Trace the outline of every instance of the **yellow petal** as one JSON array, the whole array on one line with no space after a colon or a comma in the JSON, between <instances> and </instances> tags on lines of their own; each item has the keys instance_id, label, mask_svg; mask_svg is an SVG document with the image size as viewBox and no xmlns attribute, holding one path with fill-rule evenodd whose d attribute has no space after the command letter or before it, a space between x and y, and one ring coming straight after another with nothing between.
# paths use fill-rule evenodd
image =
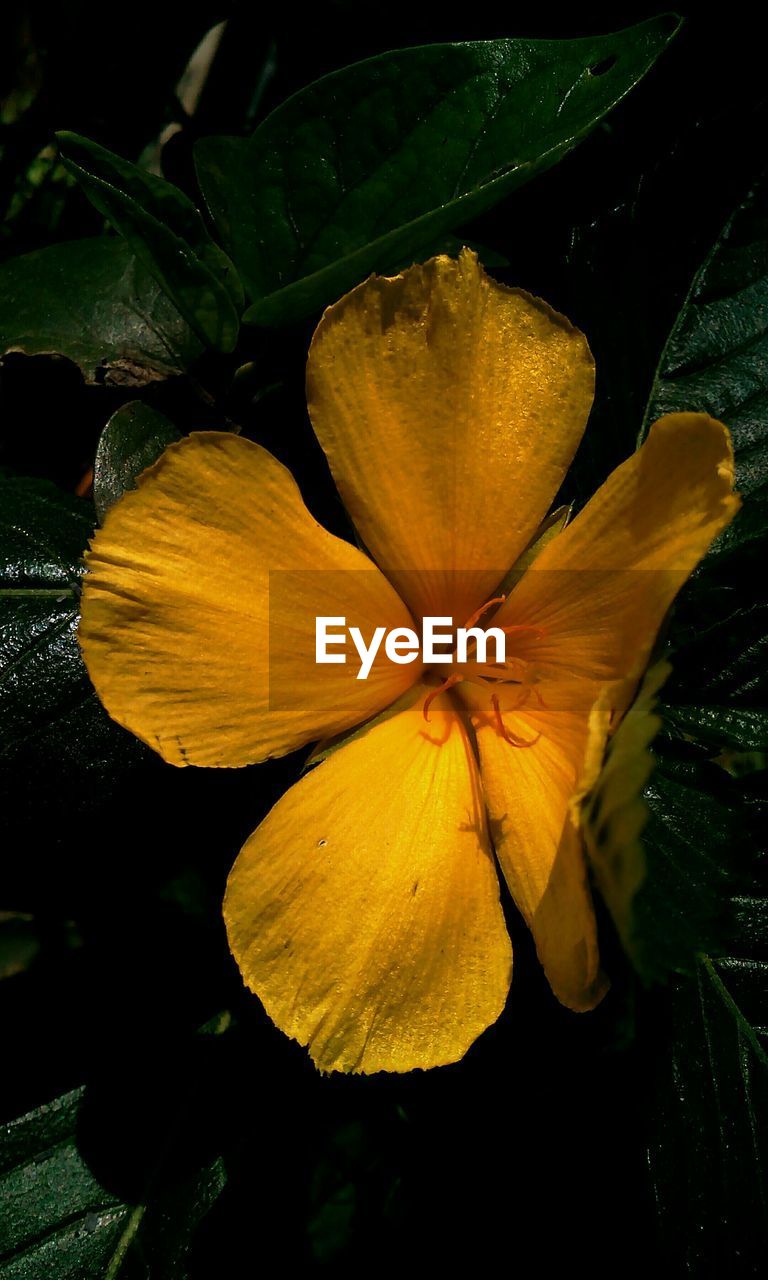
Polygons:
<instances>
[{"instance_id":1,"label":"yellow petal","mask_svg":"<svg viewBox=\"0 0 768 1280\"><path fill-rule=\"evenodd\" d=\"M422 695L334 752L302 778L279 802L243 848L230 879L224 908L231 946L247 985L261 998L269 1015L284 1032L308 1047L315 1064L324 1071L398 1072L455 1062L503 1009L511 974L511 949L503 918L475 763L463 724L444 695L434 702L428 726L422 717Z\"/></svg>"},{"instance_id":2,"label":"yellow petal","mask_svg":"<svg viewBox=\"0 0 768 1280\"><path fill-rule=\"evenodd\" d=\"M110 511L88 554L79 637L89 674L108 712L172 763L235 766L264 759L348 728L385 707L418 677L417 664L397 667L380 655L367 680L356 680L358 662L318 666L315 662L315 616L343 616L369 637L375 626L408 626L411 616L381 573L360 551L323 530L308 513L290 473L260 446L226 433L198 432L171 448Z\"/></svg>"},{"instance_id":3,"label":"yellow petal","mask_svg":"<svg viewBox=\"0 0 768 1280\"><path fill-rule=\"evenodd\" d=\"M308 367L308 399L312 422L346 506L370 552L416 614L451 615L459 625L486 600L531 539L559 487L582 434L593 396L593 363L584 337L542 301L491 281L467 249L457 261L441 256L390 279L372 277L327 310L313 338Z\"/></svg>"},{"instance_id":4,"label":"yellow petal","mask_svg":"<svg viewBox=\"0 0 768 1280\"><path fill-rule=\"evenodd\" d=\"M674 414L657 421L641 449L615 470L575 520L546 546L494 619L493 625L530 625L543 628L543 636L516 634L513 649L544 673L585 677L603 682L639 675L645 666L660 625L678 590L704 555L715 537L732 519L740 504L733 487L733 456L727 427L703 414Z\"/></svg>"},{"instance_id":5,"label":"yellow petal","mask_svg":"<svg viewBox=\"0 0 768 1280\"><path fill-rule=\"evenodd\" d=\"M533 933L539 957L554 993L563 1004L576 1011L593 1009L608 988L600 969L595 918L581 839L571 815L571 799L577 791L586 745L589 710L595 691L585 683L581 687L549 685L547 707L513 711L517 693L512 686L494 686L505 730L528 743L541 736L532 746L514 746L502 737L490 706L490 690L461 684L461 696L472 711L492 838L510 893Z\"/></svg>"}]
</instances>

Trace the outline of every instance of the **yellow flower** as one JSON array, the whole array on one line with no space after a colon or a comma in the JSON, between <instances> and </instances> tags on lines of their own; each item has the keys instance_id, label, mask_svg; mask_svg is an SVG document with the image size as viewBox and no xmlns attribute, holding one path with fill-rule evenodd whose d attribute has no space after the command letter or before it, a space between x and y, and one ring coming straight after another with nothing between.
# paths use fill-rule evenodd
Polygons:
<instances>
[{"instance_id":1,"label":"yellow flower","mask_svg":"<svg viewBox=\"0 0 768 1280\"><path fill-rule=\"evenodd\" d=\"M489 280L468 250L456 261L441 256L391 279L371 278L327 310L313 338L308 367L308 402L314 429L367 554L323 530L309 514L288 471L262 447L230 434L200 432L171 447L110 512L88 555L80 639L93 682L109 713L176 765L240 766L363 727L335 744L281 799L243 847L229 880L225 911L231 947L245 979L279 1027L304 1045L322 1070L403 1071L454 1062L503 1010L513 959L500 903L496 861L531 931L555 996L574 1011L593 1008L605 991L575 799L595 759L586 760L590 710L612 685L614 723L626 706L673 596L737 508L729 432L705 414L674 414L656 423L643 447L619 467L567 528L557 523L533 543L583 434L593 395L593 362L584 337L543 302ZM513 587L491 621L506 628L511 655L504 668L476 661L447 675L377 657L368 680L356 680L356 665L315 664L315 617L337 614L369 636L375 626L411 627L425 616L450 615L458 626L482 612L506 575Z\"/></svg>"}]
</instances>

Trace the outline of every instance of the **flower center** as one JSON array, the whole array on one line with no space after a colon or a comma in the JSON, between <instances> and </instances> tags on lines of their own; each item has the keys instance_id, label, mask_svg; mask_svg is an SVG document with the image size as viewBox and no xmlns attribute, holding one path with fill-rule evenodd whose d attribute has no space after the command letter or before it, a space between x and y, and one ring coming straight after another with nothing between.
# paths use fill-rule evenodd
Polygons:
<instances>
[{"instance_id":1,"label":"flower center","mask_svg":"<svg viewBox=\"0 0 768 1280\"><path fill-rule=\"evenodd\" d=\"M507 715L526 706L532 695L542 708L546 706L535 684L530 663L518 656L505 654L504 662L479 661L468 656L467 662L436 686L425 698L422 710L425 721L429 722L431 705L438 695L465 681L491 689L497 684L518 685L518 694L512 706L505 709ZM511 732L504 723L498 692L492 692L490 699L492 717L499 735L512 746L520 748L534 746L542 736L540 731L531 739L525 739ZM466 630L473 628L482 616L492 607L503 604L507 597L500 595L489 600L472 614L464 625ZM544 628L523 624L498 628L507 636L524 633L540 639L545 633ZM475 654L478 647L473 638L469 643Z\"/></svg>"}]
</instances>

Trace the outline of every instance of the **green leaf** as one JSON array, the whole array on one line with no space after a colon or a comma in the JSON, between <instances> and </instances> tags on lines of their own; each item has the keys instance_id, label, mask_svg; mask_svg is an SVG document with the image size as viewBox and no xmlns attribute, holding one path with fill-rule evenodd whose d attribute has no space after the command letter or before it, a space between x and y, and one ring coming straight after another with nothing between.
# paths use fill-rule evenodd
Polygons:
<instances>
[{"instance_id":1,"label":"green leaf","mask_svg":"<svg viewBox=\"0 0 768 1280\"><path fill-rule=\"evenodd\" d=\"M646 980L663 980L671 973L692 973L698 951L722 948L733 924L728 915L728 895L747 870L750 858L738 809L737 788L724 771L702 759L683 759L657 746L656 766L643 795L650 814L642 836L648 872L633 905L636 967Z\"/></svg>"},{"instance_id":2,"label":"green leaf","mask_svg":"<svg viewBox=\"0 0 768 1280\"><path fill-rule=\"evenodd\" d=\"M667 723L682 734L690 736L701 742L744 750L759 751L768 751L768 709L757 709L716 706L685 706L675 705L667 707L665 712Z\"/></svg>"},{"instance_id":3,"label":"green leaf","mask_svg":"<svg viewBox=\"0 0 768 1280\"><path fill-rule=\"evenodd\" d=\"M145 749L107 717L91 685L80 656L76 636L82 557L95 520L91 503L64 494L43 480L0 478L0 792L4 805L19 807L21 787L39 788L39 778L47 772L60 785L71 770L84 769L110 780L123 767L146 757Z\"/></svg>"},{"instance_id":4,"label":"green leaf","mask_svg":"<svg viewBox=\"0 0 768 1280\"><path fill-rule=\"evenodd\" d=\"M21 352L30 355L50 354L64 356L79 366L87 382L137 387L184 372L201 353L201 345L179 313L121 239L98 237L57 245L13 259L0 266L0 353Z\"/></svg>"},{"instance_id":5,"label":"green leaf","mask_svg":"<svg viewBox=\"0 0 768 1280\"><path fill-rule=\"evenodd\" d=\"M739 941L728 954L715 959L703 956L692 979L677 983L669 999L667 1055L657 1054L656 1107L648 1153L649 1167L659 1219L663 1257L670 1272L675 1275L746 1277L761 1274L768 1235L768 1197L766 1193L766 1156L768 1152L768 1057L766 1053L766 993L768 989L768 903L764 897L741 897L733 903Z\"/></svg>"},{"instance_id":6,"label":"green leaf","mask_svg":"<svg viewBox=\"0 0 768 1280\"><path fill-rule=\"evenodd\" d=\"M5 1126L0 1144L0 1190L4 1207L0 1238L0 1277L4 1280L35 1280L44 1274L54 1280L75 1280L79 1277L103 1274L130 1218L131 1209L99 1184L78 1152L75 1141L78 1108L82 1090L64 1096Z\"/></svg>"},{"instance_id":7,"label":"green leaf","mask_svg":"<svg viewBox=\"0 0 768 1280\"><path fill-rule=\"evenodd\" d=\"M97 1276L107 1280L149 1274L156 1280L183 1280L187 1273L185 1263L195 1229L225 1187L226 1177L221 1158L184 1170L181 1176L162 1178L163 1162L168 1160L178 1118L172 1114L165 1130L155 1135L154 1165L142 1200L126 1202L98 1177L82 1150L88 1098L84 1090L73 1091L5 1126L0 1143L0 1197L5 1208L0 1233L0 1280L83 1280Z\"/></svg>"},{"instance_id":8,"label":"green leaf","mask_svg":"<svg viewBox=\"0 0 768 1280\"><path fill-rule=\"evenodd\" d=\"M561 41L516 39L428 46L390 52L329 75L294 96L269 116L250 139L208 138L196 144L198 179L218 231L243 278L253 303L244 320L265 326L296 320L332 301L371 272L408 259L557 162L584 137L651 67L679 27L675 18L660 17L608 36Z\"/></svg>"},{"instance_id":9,"label":"green leaf","mask_svg":"<svg viewBox=\"0 0 768 1280\"><path fill-rule=\"evenodd\" d=\"M728 222L696 277L663 352L642 430L663 413L687 410L709 412L729 425L734 445L737 484L745 503L732 525L723 533L678 602L670 632L675 674L667 689L663 714L668 733L667 755L673 751L675 739L698 745L703 753L727 766L734 750L757 769L768 744L768 603L761 588L761 561L768 524L768 329L764 320L768 294L768 182L760 182ZM705 854L712 842L705 822L699 832ZM697 797L697 815L704 813L711 798ZM660 822L655 834L663 845L664 829ZM727 864L731 862L727 848L721 850Z\"/></svg>"},{"instance_id":10,"label":"green leaf","mask_svg":"<svg viewBox=\"0 0 768 1280\"><path fill-rule=\"evenodd\" d=\"M349 1119L338 1125L316 1146L316 1156L309 1187L308 1239L315 1262L326 1267L344 1263L357 1233L365 1233L367 1223L375 1221L385 1233L397 1231L400 1202L400 1183L398 1160L402 1158L401 1147L408 1126L402 1107L390 1103L374 1119Z\"/></svg>"},{"instance_id":11,"label":"green leaf","mask_svg":"<svg viewBox=\"0 0 768 1280\"><path fill-rule=\"evenodd\" d=\"M583 808L586 842L597 881L635 966L645 979L663 978L676 970L682 974L656 1002L668 1005L663 1045L653 1047L657 1078L652 1091L648 1159L662 1238L662 1255L674 1275L753 1276L768 1225L764 1161L768 1148L768 1061L762 1041L768 1017L768 899L754 895L729 899L728 892L739 870L743 820L731 798L736 786L722 773L720 793L713 783L717 767L695 756L686 760L661 751L649 782L649 743L658 724L651 702L658 684L650 670L650 680L614 735L598 786ZM644 783L645 814L638 804ZM705 942L712 953L701 954Z\"/></svg>"},{"instance_id":12,"label":"green leaf","mask_svg":"<svg viewBox=\"0 0 768 1280\"><path fill-rule=\"evenodd\" d=\"M663 738L650 752L662 724L657 694L672 669L667 661L650 668L634 702L608 744L600 773L580 806L586 848L598 888L607 905L624 948L638 974L648 983L665 979L672 973L692 973L699 951L724 945L733 923L727 912L727 893L744 879L751 858L738 805L741 798L737 785L721 768L688 749L687 759ZM601 716L592 714L598 728Z\"/></svg>"},{"instance_id":13,"label":"green leaf","mask_svg":"<svg viewBox=\"0 0 768 1280\"><path fill-rule=\"evenodd\" d=\"M666 1263L676 1275L748 1277L761 1273L768 1222L765 1168L768 1134L768 1060L763 1039L768 1017L768 901L752 885L758 850L753 812L756 798L727 764L735 752L758 768L768 739L768 613L760 567L768 519L768 184L762 182L730 220L696 277L660 360L640 438L663 413L692 410L710 413L730 426L734 444L737 482L745 505L681 595L669 631L674 674L665 689L664 732L656 742L657 765L645 792L650 815L643 837L649 873L635 903L636 926L647 941L645 959L653 977L675 970L691 975L674 981L668 997L668 1041L655 1054L658 1077L648 1156Z\"/></svg>"},{"instance_id":14,"label":"green leaf","mask_svg":"<svg viewBox=\"0 0 768 1280\"><path fill-rule=\"evenodd\" d=\"M140 473L155 462L168 445L181 439L181 434L171 421L162 414L140 401L133 401L124 405L110 418L99 439L94 464L93 495L98 519L102 523L107 510L127 490L133 488Z\"/></svg>"},{"instance_id":15,"label":"green leaf","mask_svg":"<svg viewBox=\"0 0 768 1280\"><path fill-rule=\"evenodd\" d=\"M768 529L768 325L765 318L768 301L768 180L762 180L728 222L697 275L662 354L653 385L641 434L642 440L652 422L665 413L681 411L704 411L723 421L731 430L736 460L736 486L744 499L744 508L719 539L714 553L722 554L764 537Z\"/></svg>"},{"instance_id":16,"label":"green leaf","mask_svg":"<svg viewBox=\"0 0 768 1280\"><path fill-rule=\"evenodd\" d=\"M63 132L57 134L62 159L69 172L78 180L89 199L126 240L134 254L169 297L203 343L223 352L231 352L237 341L243 298L240 283L229 259L211 239L197 209L183 193L168 182L119 157L95 143L73 133Z\"/></svg>"},{"instance_id":17,"label":"green leaf","mask_svg":"<svg viewBox=\"0 0 768 1280\"><path fill-rule=\"evenodd\" d=\"M768 739L768 607L760 574L768 507L768 329L765 318L768 295L768 182L759 184L729 221L697 274L661 357L641 435L660 414L679 411L706 411L730 426L734 444L737 486L744 497L744 509L720 538L678 600L669 633L673 670L661 710L667 731L659 743L660 767L647 790L653 816L645 833L646 850L656 869L649 879L648 925L657 911L670 928L659 927L656 955L659 968L682 968L681 956L722 940L722 905L727 878L743 874L753 842L745 795L713 760L727 766L731 752L745 753L757 768Z\"/></svg>"},{"instance_id":18,"label":"green leaf","mask_svg":"<svg viewBox=\"0 0 768 1280\"><path fill-rule=\"evenodd\" d=\"M415 262L420 262L441 254L457 258L464 248L470 248L475 252L484 267L490 269L506 268L510 266L509 259L499 252L468 238L462 238L448 234L437 239L426 242L421 248L402 259L387 265L387 270L395 274L406 269Z\"/></svg>"}]
</instances>

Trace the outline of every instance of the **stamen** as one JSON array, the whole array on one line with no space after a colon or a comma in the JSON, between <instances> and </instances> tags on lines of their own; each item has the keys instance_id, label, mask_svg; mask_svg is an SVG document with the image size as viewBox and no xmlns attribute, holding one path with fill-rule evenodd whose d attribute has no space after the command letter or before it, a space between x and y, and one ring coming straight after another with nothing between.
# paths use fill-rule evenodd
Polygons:
<instances>
[{"instance_id":1,"label":"stamen","mask_svg":"<svg viewBox=\"0 0 768 1280\"><path fill-rule=\"evenodd\" d=\"M464 625L466 629L470 629L493 605L505 603L506 595L500 595L489 600L475 611L465 623Z\"/></svg>"},{"instance_id":2,"label":"stamen","mask_svg":"<svg viewBox=\"0 0 768 1280\"><path fill-rule=\"evenodd\" d=\"M540 730L533 739L529 740L524 739L514 734L504 725L498 695L494 694L491 699L497 728L500 734L510 745L520 748L533 746L538 742L542 735Z\"/></svg>"},{"instance_id":3,"label":"stamen","mask_svg":"<svg viewBox=\"0 0 768 1280\"><path fill-rule=\"evenodd\" d=\"M518 624L500 628L506 635L529 632L536 639L542 638L546 633L546 629L527 624Z\"/></svg>"},{"instance_id":4,"label":"stamen","mask_svg":"<svg viewBox=\"0 0 768 1280\"><path fill-rule=\"evenodd\" d=\"M460 673L454 673L445 680L431 692L425 699L422 710L423 716L426 722L429 723L429 708L438 695L453 687L464 678Z\"/></svg>"},{"instance_id":5,"label":"stamen","mask_svg":"<svg viewBox=\"0 0 768 1280\"><path fill-rule=\"evenodd\" d=\"M462 669L449 676L431 691L424 700L422 711L425 721L429 723L431 705L438 696L463 681L487 688L489 684L519 685L517 698L507 711L513 713L526 705L533 695L541 709L547 709L544 700L535 685L535 678L527 660L518 656L512 656L501 662L486 662L468 661ZM496 727L500 735L512 746L522 748L534 746L542 736L541 730L530 740L523 738L509 730L504 723L498 695L493 693L491 700ZM505 635L529 634L535 639L540 639L547 633L545 628L528 624L513 624L500 628ZM505 603L507 597L501 594L490 599L472 613L464 625L467 630L471 629L488 610L495 606Z\"/></svg>"}]
</instances>

